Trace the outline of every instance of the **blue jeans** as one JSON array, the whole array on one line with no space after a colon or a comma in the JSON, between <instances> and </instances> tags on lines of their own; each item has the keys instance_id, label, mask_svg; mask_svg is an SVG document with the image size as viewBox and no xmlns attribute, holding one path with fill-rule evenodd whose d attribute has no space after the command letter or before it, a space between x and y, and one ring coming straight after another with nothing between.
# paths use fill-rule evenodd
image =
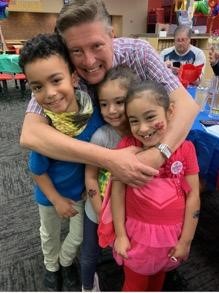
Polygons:
<instances>
[{"instance_id":1,"label":"blue jeans","mask_svg":"<svg viewBox=\"0 0 219 293\"><path fill-rule=\"evenodd\" d=\"M98 244L98 239L97 232L98 224L97 224L93 222L87 217L86 213L84 213L84 233L82 245L81 250L81 274L82 284L83 288L87 290L93 290L94 275L96 271L96 267L100 253L101 249L99 245Z\"/></svg>"}]
</instances>

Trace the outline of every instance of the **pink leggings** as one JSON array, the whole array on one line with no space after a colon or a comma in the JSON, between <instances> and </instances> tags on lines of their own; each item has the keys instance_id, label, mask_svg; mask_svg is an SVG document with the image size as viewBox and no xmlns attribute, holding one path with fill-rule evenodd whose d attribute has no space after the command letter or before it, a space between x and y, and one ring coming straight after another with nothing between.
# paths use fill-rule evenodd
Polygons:
<instances>
[{"instance_id":1,"label":"pink leggings","mask_svg":"<svg viewBox=\"0 0 219 293\"><path fill-rule=\"evenodd\" d=\"M162 289L165 278L165 272L158 272L157 274L149 276L142 275L135 272L128 268L129 267L124 266L125 281L123 286L122 291L161 291Z\"/></svg>"}]
</instances>

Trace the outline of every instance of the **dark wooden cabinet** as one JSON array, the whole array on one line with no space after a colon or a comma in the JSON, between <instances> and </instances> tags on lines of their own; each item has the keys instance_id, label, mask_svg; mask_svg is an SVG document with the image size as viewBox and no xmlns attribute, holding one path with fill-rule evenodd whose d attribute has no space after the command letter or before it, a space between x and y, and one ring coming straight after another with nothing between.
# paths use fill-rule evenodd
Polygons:
<instances>
[{"instance_id":1,"label":"dark wooden cabinet","mask_svg":"<svg viewBox=\"0 0 219 293\"><path fill-rule=\"evenodd\" d=\"M148 1L148 7L147 26L147 32L150 33L155 33L156 23L166 23L170 24L172 23L176 23L176 14L174 10L175 5L173 0L159 0L155 1Z\"/></svg>"}]
</instances>

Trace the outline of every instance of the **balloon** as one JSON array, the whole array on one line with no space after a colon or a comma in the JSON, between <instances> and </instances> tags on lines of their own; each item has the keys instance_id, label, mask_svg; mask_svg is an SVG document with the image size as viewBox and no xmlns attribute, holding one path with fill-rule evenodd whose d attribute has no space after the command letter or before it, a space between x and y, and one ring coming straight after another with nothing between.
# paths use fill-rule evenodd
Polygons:
<instances>
[{"instance_id":1,"label":"balloon","mask_svg":"<svg viewBox=\"0 0 219 293\"><path fill-rule=\"evenodd\" d=\"M209 8L214 8L218 2L217 0L208 0L208 5L211 7Z\"/></svg>"},{"instance_id":2,"label":"balloon","mask_svg":"<svg viewBox=\"0 0 219 293\"><path fill-rule=\"evenodd\" d=\"M3 19L8 17L8 11L7 7L8 7L9 0L5 0L4 2L4 0L0 0L0 19Z\"/></svg>"}]
</instances>

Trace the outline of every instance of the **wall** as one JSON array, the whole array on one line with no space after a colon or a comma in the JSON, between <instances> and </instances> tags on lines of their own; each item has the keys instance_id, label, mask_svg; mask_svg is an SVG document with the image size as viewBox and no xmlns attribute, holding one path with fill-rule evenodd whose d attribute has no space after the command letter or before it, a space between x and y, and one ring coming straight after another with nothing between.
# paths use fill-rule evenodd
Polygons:
<instances>
[{"instance_id":1,"label":"wall","mask_svg":"<svg viewBox=\"0 0 219 293\"><path fill-rule=\"evenodd\" d=\"M154 0L152 1L148 1L148 11L152 10L153 9L160 8L162 6L162 2L164 1L158 0Z\"/></svg>"},{"instance_id":2,"label":"wall","mask_svg":"<svg viewBox=\"0 0 219 293\"><path fill-rule=\"evenodd\" d=\"M9 16L6 20L1 20L1 25L4 36L6 40L16 39L27 39L40 32L50 32L54 29L56 17L63 5L63 0L40 0L41 5L43 8L43 13L34 13L26 12L17 9L22 7L22 1L24 2L24 7L29 0L27 0L11 0L9 7ZM146 20L148 0L134 0L104 0L105 3L109 12L113 17L113 23L115 27L117 36L129 36L133 34L138 34L146 32ZM16 9L14 4L16 4L17 8Z\"/></svg>"},{"instance_id":3,"label":"wall","mask_svg":"<svg viewBox=\"0 0 219 293\"><path fill-rule=\"evenodd\" d=\"M46 32L51 32L54 30L57 14L37 13L10 12L8 18L4 20L1 20L1 26L4 37L6 41L9 40L17 40L21 39L24 40L30 38L35 35L41 32L43 33Z\"/></svg>"},{"instance_id":4,"label":"wall","mask_svg":"<svg viewBox=\"0 0 219 293\"><path fill-rule=\"evenodd\" d=\"M108 10L111 15L120 16L122 16L122 35L125 36L130 36L131 34L135 34L142 33L146 32L146 20L148 0L119 0L121 1L113 0L104 0L105 3Z\"/></svg>"},{"instance_id":5,"label":"wall","mask_svg":"<svg viewBox=\"0 0 219 293\"><path fill-rule=\"evenodd\" d=\"M58 13L61 9L63 5L63 0L33 0L35 1L27 0L10 0L9 9L9 11L29 12L33 12L52 13Z\"/></svg>"}]
</instances>

